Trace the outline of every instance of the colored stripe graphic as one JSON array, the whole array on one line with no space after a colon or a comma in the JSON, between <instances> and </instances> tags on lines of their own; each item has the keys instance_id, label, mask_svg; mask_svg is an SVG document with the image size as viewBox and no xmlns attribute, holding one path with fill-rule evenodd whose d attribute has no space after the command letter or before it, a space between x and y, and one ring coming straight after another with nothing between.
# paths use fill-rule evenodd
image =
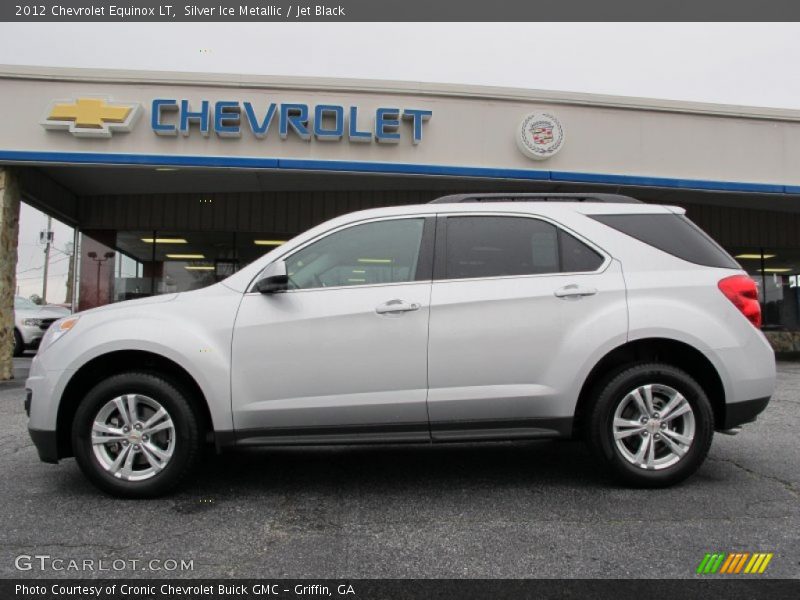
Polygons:
<instances>
[{"instance_id":1,"label":"colored stripe graphic","mask_svg":"<svg viewBox=\"0 0 800 600\"><path fill-rule=\"evenodd\" d=\"M705 567L709 561L712 554L706 553L704 557L698 566L695 573L699 574L703 573Z\"/></svg>"},{"instance_id":2,"label":"colored stripe graphic","mask_svg":"<svg viewBox=\"0 0 800 600\"><path fill-rule=\"evenodd\" d=\"M773 555L772 553L754 553L752 558L748 564L744 571L746 573L759 574L764 572Z\"/></svg>"},{"instance_id":3,"label":"colored stripe graphic","mask_svg":"<svg viewBox=\"0 0 800 600\"><path fill-rule=\"evenodd\" d=\"M745 563L745 562L748 558L750 556L749 553L742 553L736 566L735 571L738 574L742 569Z\"/></svg>"},{"instance_id":4,"label":"colored stripe graphic","mask_svg":"<svg viewBox=\"0 0 800 600\"><path fill-rule=\"evenodd\" d=\"M726 553L707 553L697 568L697 573L708 574L716 573L726 556Z\"/></svg>"},{"instance_id":5,"label":"colored stripe graphic","mask_svg":"<svg viewBox=\"0 0 800 600\"><path fill-rule=\"evenodd\" d=\"M773 553L768 553L765 557L763 562L761 564L760 568L758 572L763 574L765 570L767 566L771 560L773 556Z\"/></svg>"},{"instance_id":6,"label":"colored stripe graphic","mask_svg":"<svg viewBox=\"0 0 800 600\"><path fill-rule=\"evenodd\" d=\"M759 553L754 553L751 559L745 568L744 573L750 573L757 569L759 564L762 559L762 555L758 554Z\"/></svg>"},{"instance_id":7,"label":"colored stripe graphic","mask_svg":"<svg viewBox=\"0 0 800 600\"><path fill-rule=\"evenodd\" d=\"M716 573L722 564L726 556L726 553L719 553L715 562L711 567L710 573Z\"/></svg>"},{"instance_id":8,"label":"colored stripe graphic","mask_svg":"<svg viewBox=\"0 0 800 600\"><path fill-rule=\"evenodd\" d=\"M759 574L764 573L769 563L774 555L773 553L715 553L706 553L696 570L696 574Z\"/></svg>"},{"instance_id":9,"label":"colored stripe graphic","mask_svg":"<svg viewBox=\"0 0 800 600\"><path fill-rule=\"evenodd\" d=\"M721 568L719 573L730 573L732 565L735 564L736 559L738 558L738 554L730 553Z\"/></svg>"},{"instance_id":10,"label":"colored stripe graphic","mask_svg":"<svg viewBox=\"0 0 800 600\"><path fill-rule=\"evenodd\" d=\"M712 554L706 553L704 557L698 566L695 573L699 574L703 573L706 566L710 559L711 555Z\"/></svg>"}]
</instances>

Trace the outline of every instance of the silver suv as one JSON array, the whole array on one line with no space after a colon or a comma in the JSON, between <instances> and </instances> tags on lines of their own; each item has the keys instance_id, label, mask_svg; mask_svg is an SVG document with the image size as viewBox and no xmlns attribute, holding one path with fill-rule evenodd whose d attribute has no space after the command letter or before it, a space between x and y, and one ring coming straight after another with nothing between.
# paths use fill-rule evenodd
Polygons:
<instances>
[{"instance_id":1,"label":"silver suv","mask_svg":"<svg viewBox=\"0 0 800 600\"><path fill-rule=\"evenodd\" d=\"M36 349L49 326L58 319L70 314L70 310L59 306L48 305L42 306L37 304L26 298L19 296L14 297L14 315L15 319L14 334L14 346L13 353L15 357L22 356L26 349Z\"/></svg>"},{"instance_id":2,"label":"silver suv","mask_svg":"<svg viewBox=\"0 0 800 600\"><path fill-rule=\"evenodd\" d=\"M776 382L774 354L759 328L761 315L755 284L723 249L690 222L679 208L644 204L626 197L599 194L451 195L426 205L390 207L349 214L313 228L217 284L201 290L118 303L62 319L48 329L27 381L30 435L45 463L74 455L85 475L101 489L120 496L150 497L165 493L185 478L199 462L206 442L222 448L261 445L480 441L585 437L595 455L630 485L665 486L685 479L703 463L715 430L733 432L765 409Z\"/></svg>"}]
</instances>

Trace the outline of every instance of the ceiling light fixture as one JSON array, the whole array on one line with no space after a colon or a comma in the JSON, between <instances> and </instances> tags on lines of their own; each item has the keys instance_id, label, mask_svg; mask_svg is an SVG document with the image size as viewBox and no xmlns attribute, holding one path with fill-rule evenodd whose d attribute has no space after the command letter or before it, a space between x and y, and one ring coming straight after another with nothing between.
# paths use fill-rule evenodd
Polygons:
<instances>
[{"instance_id":1,"label":"ceiling light fixture","mask_svg":"<svg viewBox=\"0 0 800 600\"><path fill-rule=\"evenodd\" d=\"M188 243L186 239L182 238L141 238L141 242L142 241L146 243L167 244L184 244Z\"/></svg>"},{"instance_id":2,"label":"ceiling light fixture","mask_svg":"<svg viewBox=\"0 0 800 600\"><path fill-rule=\"evenodd\" d=\"M391 264L394 260L390 259L366 258L359 258L357 262L364 264Z\"/></svg>"}]
</instances>

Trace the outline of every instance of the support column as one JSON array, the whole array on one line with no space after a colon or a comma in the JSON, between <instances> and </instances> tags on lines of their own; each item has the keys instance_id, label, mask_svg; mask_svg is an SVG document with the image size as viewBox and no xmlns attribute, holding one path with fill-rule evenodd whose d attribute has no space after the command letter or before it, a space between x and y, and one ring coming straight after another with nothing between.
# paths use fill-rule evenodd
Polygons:
<instances>
[{"instance_id":1,"label":"support column","mask_svg":"<svg viewBox=\"0 0 800 600\"><path fill-rule=\"evenodd\" d=\"M14 317L14 299L16 290L17 246L18 242L20 203L20 189L16 173L12 167L0 167L0 380L13 379Z\"/></svg>"}]
</instances>

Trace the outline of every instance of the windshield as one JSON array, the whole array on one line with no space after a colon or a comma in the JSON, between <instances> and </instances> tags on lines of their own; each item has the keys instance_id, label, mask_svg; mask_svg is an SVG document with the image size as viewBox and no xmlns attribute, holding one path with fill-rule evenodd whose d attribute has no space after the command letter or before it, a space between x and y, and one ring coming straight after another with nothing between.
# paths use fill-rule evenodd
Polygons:
<instances>
[{"instance_id":1,"label":"windshield","mask_svg":"<svg viewBox=\"0 0 800 600\"><path fill-rule=\"evenodd\" d=\"M40 308L40 307L30 300L26 298L19 296L15 296L15 304L14 302L15 309L25 309L34 310Z\"/></svg>"}]
</instances>

